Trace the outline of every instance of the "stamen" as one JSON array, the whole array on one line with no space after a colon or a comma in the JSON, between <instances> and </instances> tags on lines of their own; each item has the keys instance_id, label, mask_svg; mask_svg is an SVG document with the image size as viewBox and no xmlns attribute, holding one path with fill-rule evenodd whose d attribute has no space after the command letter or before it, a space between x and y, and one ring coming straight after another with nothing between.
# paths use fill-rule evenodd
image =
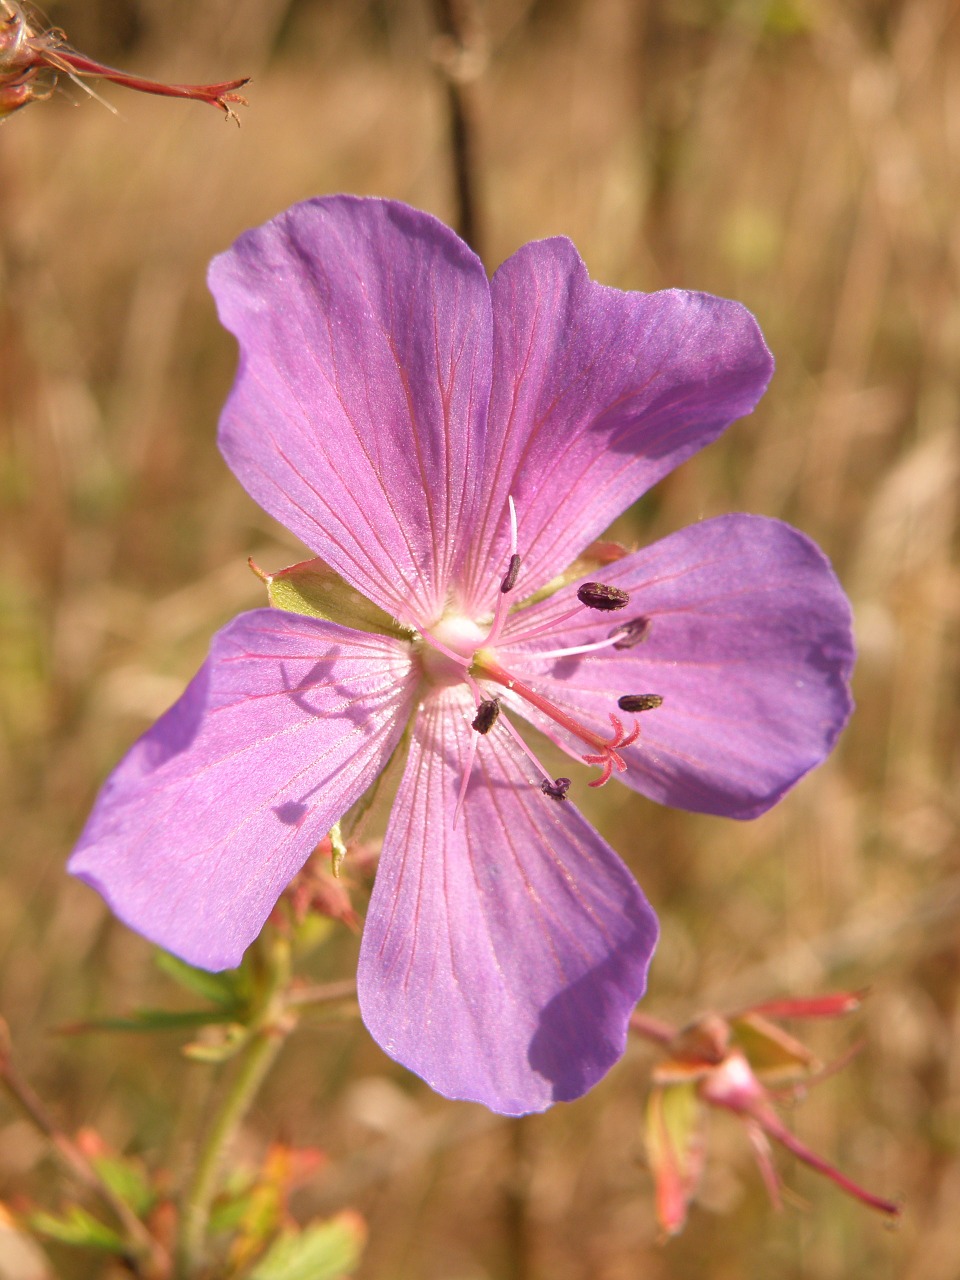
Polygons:
<instances>
[{"instance_id":1,"label":"stamen","mask_svg":"<svg viewBox=\"0 0 960 1280\"><path fill-rule=\"evenodd\" d=\"M640 618L623 624L611 631L606 641L597 643L597 648L610 643L614 648L630 648L644 638L649 628L649 619ZM581 609L576 607L546 622L511 636L509 641L510 645L525 643L542 635L554 633L565 623L578 617L583 621ZM624 598L624 605L608 605L602 607L609 610L624 607L629 598L626 593L621 592ZM600 587L607 591L617 591L618 589L597 584L583 584L587 587ZM643 630L633 638L635 629L639 624L643 624ZM557 656L563 656L566 651L558 652ZM586 607L599 607L588 603Z\"/></svg>"},{"instance_id":2,"label":"stamen","mask_svg":"<svg viewBox=\"0 0 960 1280\"><path fill-rule=\"evenodd\" d=\"M484 642L485 647L495 644L500 635L507 617L506 595L515 587L522 562L517 550L518 527L515 504L512 496L508 495L508 509L510 524L510 558L507 572L502 579L496 604L495 615L489 632Z\"/></svg>"},{"instance_id":3,"label":"stamen","mask_svg":"<svg viewBox=\"0 0 960 1280\"><path fill-rule=\"evenodd\" d=\"M477 713L471 727L478 733L482 735L488 734L500 715L500 703L498 697L481 699L477 709Z\"/></svg>"},{"instance_id":4,"label":"stamen","mask_svg":"<svg viewBox=\"0 0 960 1280\"><path fill-rule=\"evenodd\" d=\"M651 626L651 618L641 615L629 621L622 623L610 632L610 639L615 640L614 649L629 649L642 642L648 637Z\"/></svg>"},{"instance_id":5,"label":"stamen","mask_svg":"<svg viewBox=\"0 0 960 1280\"><path fill-rule=\"evenodd\" d=\"M596 582L589 582L581 585L577 592L577 596L581 603L590 608L602 611L612 611L624 608L629 602L629 594L616 587Z\"/></svg>"},{"instance_id":6,"label":"stamen","mask_svg":"<svg viewBox=\"0 0 960 1280\"><path fill-rule=\"evenodd\" d=\"M515 587L521 565L521 557L515 553L511 555L507 573L501 581L500 588L501 593L507 593Z\"/></svg>"},{"instance_id":7,"label":"stamen","mask_svg":"<svg viewBox=\"0 0 960 1280\"><path fill-rule=\"evenodd\" d=\"M509 643L513 645L525 642L545 634L550 634L554 632L564 623L582 614L581 608L577 607L549 621L510 637Z\"/></svg>"},{"instance_id":8,"label":"stamen","mask_svg":"<svg viewBox=\"0 0 960 1280\"><path fill-rule=\"evenodd\" d=\"M467 749L467 760L462 777L454 813L453 824L453 830L457 827L461 810L467 791L475 757L477 738L470 734ZM467 673L466 682L476 701L478 710L477 720L480 716L480 708L488 701L498 702L496 699L490 700L485 699L478 684ZM484 732L488 732L497 717L495 715ZM477 727L475 719L472 725L473 729ZM499 703L497 707L499 713Z\"/></svg>"},{"instance_id":9,"label":"stamen","mask_svg":"<svg viewBox=\"0 0 960 1280\"><path fill-rule=\"evenodd\" d=\"M663 697L655 694L637 694L633 695L624 695L618 698L618 706L622 711L637 713L657 708L663 704Z\"/></svg>"},{"instance_id":10,"label":"stamen","mask_svg":"<svg viewBox=\"0 0 960 1280\"><path fill-rule=\"evenodd\" d=\"M471 665L472 658L456 652L438 640L428 631L423 631L420 633L423 640L431 647L437 650L456 663L466 669Z\"/></svg>"},{"instance_id":11,"label":"stamen","mask_svg":"<svg viewBox=\"0 0 960 1280\"><path fill-rule=\"evenodd\" d=\"M546 781L552 781L551 776L506 716L501 722L514 741L535 766L537 770Z\"/></svg>"},{"instance_id":12,"label":"stamen","mask_svg":"<svg viewBox=\"0 0 960 1280\"><path fill-rule=\"evenodd\" d=\"M553 650L539 651L523 651L525 657L540 659L553 659L578 655L608 648L615 648L619 647L611 637L606 639L588 644ZM501 647L503 652L511 648L518 642L511 638L510 642ZM520 638L524 640L531 638L525 635Z\"/></svg>"},{"instance_id":13,"label":"stamen","mask_svg":"<svg viewBox=\"0 0 960 1280\"><path fill-rule=\"evenodd\" d=\"M567 792L571 785L571 779L564 777L558 777L551 783L545 780L541 783L540 788L543 794L557 801L564 801L567 797Z\"/></svg>"},{"instance_id":14,"label":"stamen","mask_svg":"<svg viewBox=\"0 0 960 1280\"><path fill-rule=\"evenodd\" d=\"M467 759L461 781L454 813L453 824L453 830L457 828L460 814L471 776L476 750L477 738L471 734L468 740L467 749Z\"/></svg>"}]
</instances>

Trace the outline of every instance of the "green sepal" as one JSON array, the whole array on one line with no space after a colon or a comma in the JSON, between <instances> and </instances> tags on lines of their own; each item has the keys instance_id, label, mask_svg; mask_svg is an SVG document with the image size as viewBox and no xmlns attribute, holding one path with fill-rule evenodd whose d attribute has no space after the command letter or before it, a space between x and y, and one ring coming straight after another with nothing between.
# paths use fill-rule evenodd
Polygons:
<instances>
[{"instance_id":1,"label":"green sepal","mask_svg":"<svg viewBox=\"0 0 960 1280\"><path fill-rule=\"evenodd\" d=\"M167 976L192 993L223 1007L234 1009L248 1002L250 991L249 974L244 966L231 970L212 972L192 966L169 952L160 951L155 954L155 963Z\"/></svg>"},{"instance_id":2,"label":"green sepal","mask_svg":"<svg viewBox=\"0 0 960 1280\"><path fill-rule=\"evenodd\" d=\"M284 1232L248 1274L248 1280L339 1280L350 1275L358 1264L365 1240L366 1232L362 1219L356 1213L345 1211L326 1221L314 1224L299 1232Z\"/></svg>"},{"instance_id":3,"label":"green sepal","mask_svg":"<svg viewBox=\"0 0 960 1280\"><path fill-rule=\"evenodd\" d=\"M754 1013L747 1013L730 1019L729 1023L735 1043L741 1048L752 1069L769 1083L786 1083L803 1078L820 1067L815 1055L799 1041L761 1015Z\"/></svg>"},{"instance_id":4,"label":"green sepal","mask_svg":"<svg viewBox=\"0 0 960 1280\"><path fill-rule=\"evenodd\" d=\"M687 1211L702 1172L705 1151L703 1132L704 1106L698 1094L696 1081L654 1086L647 1102L645 1137L648 1156L656 1187L656 1208L658 1220L665 1233L673 1235L681 1231L686 1221Z\"/></svg>"},{"instance_id":5,"label":"green sepal","mask_svg":"<svg viewBox=\"0 0 960 1280\"><path fill-rule=\"evenodd\" d=\"M56 1215L42 1211L29 1214L25 1223L34 1234L69 1244L115 1254L128 1254L129 1248L123 1237L78 1205L71 1205L64 1215Z\"/></svg>"},{"instance_id":6,"label":"green sepal","mask_svg":"<svg viewBox=\"0 0 960 1280\"><path fill-rule=\"evenodd\" d=\"M274 574L262 575L266 583L269 602L272 607L333 622L358 630L400 638L409 638L410 632L345 581L321 559L316 558L293 565Z\"/></svg>"}]
</instances>

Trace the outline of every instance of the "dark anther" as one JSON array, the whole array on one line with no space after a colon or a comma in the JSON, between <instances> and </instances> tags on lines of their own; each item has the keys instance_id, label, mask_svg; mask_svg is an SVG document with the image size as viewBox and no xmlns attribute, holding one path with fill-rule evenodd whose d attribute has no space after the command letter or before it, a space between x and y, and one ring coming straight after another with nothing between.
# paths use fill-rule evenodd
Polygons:
<instances>
[{"instance_id":1,"label":"dark anther","mask_svg":"<svg viewBox=\"0 0 960 1280\"><path fill-rule=\"evenodd\" d=\"M514 553L510 559L508 570L505 576L501 579L500 589L502 593L507 593L513 589L516 584L521 564L521 558L518 554Z\"/></svg>"},{"instance_id":2,"label":"dark anther","mask_svg":"<svg viewBox=\"0 0 960 1280\"><path fill-rule=\"evenodd\" d=\"M590 608L602 611L612 611L624 608L629 602L629 594L613 586L595 582L589 582L582 585L577 592L577 596L581 603Z\"/></svg>"},{"instance_id":3,"label":"dark anther","mask_svg":"<svg viewBox=\"0 0 960 1280\"><path fill-rule=\"evenodd\" d=\"M500 712L500 706L498 698L482 699L477 708L477 713L472 723L472 728L482 735L489 733L496 721Z\"/></svg>"},{"instance_id":4,"label":"dark anther","mask_svg":"<svg viewBox=\"0 0 960 1280\"><path fill-rule=\"evenodd\" d=\"M645 640L649 633L651 625L651 618L641 615L614 628L610 633L609 639L617 638L612 647L617 650L629 649Z\"/></svg>"},{"instance_id":5,"label":"dark anther","mask_svg":"<svg viewBox=\"0 0 960 1280\"><path fill-rule=\"evenodd\" d=\"M622 711L637 713L657 708L663 704L663 697L655 694L622 695L618 700L618 706Z\"/></svg>"},{"instance_id":6,"label":"dark anther","mask_svg":"<svg viewBox=\"0 0 960 1280\"><path fill-rule=\"evenodd\" d=\"M569 778L561 777L555 779L553 784L546 780L542 781L540 788L543 794L555 800L560 801L566 799L566 794L572 784Z\"/></svg>"}]
</instances>

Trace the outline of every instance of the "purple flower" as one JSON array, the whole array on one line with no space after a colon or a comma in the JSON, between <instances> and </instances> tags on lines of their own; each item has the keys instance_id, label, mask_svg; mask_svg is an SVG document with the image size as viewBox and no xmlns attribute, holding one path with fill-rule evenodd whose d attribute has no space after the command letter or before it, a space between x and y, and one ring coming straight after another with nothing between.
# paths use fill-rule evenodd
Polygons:
<instances>
[{"instance_id":1,"label":"purple flower","mask_svg":"<svg viewBox=\"0 0 960 1280\"><path fill-rule=\"evenodd\" d=\"M240 371L220 424L221 450L247 491L342 577L354 611L335 620L266 608L240 615L214 637L209 658L177 704L132 748L105 785L70 864L130 926L191 962L212 969L235 965L308 854L403 746L407 761L386 834L362 943L358 980L363 1020L384 1049L444 1094L517 1115L582 1095L620 1057L656 939L655 917L631 875L570 799L585 775L553 779L538 763L515 727L523 717L580 760L658 801L701 812L748 819L763 812L829 752L851 709L846 679L853 657L848 605L823 555L801 534L777 521L736 514L703 522L631 555L590 544L633 500L757 403L773 365L753 318L738 304L695 293L628 294L592 283L572 244L560 238L525 245L488 281L478 258L442 223L395 202L340 197L306 202L242 237L210 270L222 321L240 339Z\"/></svg>"}]
</instances>

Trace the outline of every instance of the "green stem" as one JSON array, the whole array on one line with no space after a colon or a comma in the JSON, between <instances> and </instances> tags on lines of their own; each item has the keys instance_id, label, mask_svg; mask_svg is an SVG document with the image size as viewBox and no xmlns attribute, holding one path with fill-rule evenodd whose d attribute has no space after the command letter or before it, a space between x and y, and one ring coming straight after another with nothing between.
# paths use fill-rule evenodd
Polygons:
<instances>
[{"instance_id":1,"label":"green stem","mask_svg":"<svg viewBox=\"0 0 960 1280\"><path fill-rule=\"evenodd\" d=\"M292 1028L293 1021L286 1009L285 996L290 974L290 950L288 939L277 936L270 940L270 950L267 957L268 975L262 1013L258 1019L258 1028L249 1043L232 1084L200 1150L190 1186L183 1200L176 1272L178 1280L194 1280L202 1264L212 1203L218 1189L219 1177L228 1146L251 1105Z\"/></svg>"}]
</instances>

